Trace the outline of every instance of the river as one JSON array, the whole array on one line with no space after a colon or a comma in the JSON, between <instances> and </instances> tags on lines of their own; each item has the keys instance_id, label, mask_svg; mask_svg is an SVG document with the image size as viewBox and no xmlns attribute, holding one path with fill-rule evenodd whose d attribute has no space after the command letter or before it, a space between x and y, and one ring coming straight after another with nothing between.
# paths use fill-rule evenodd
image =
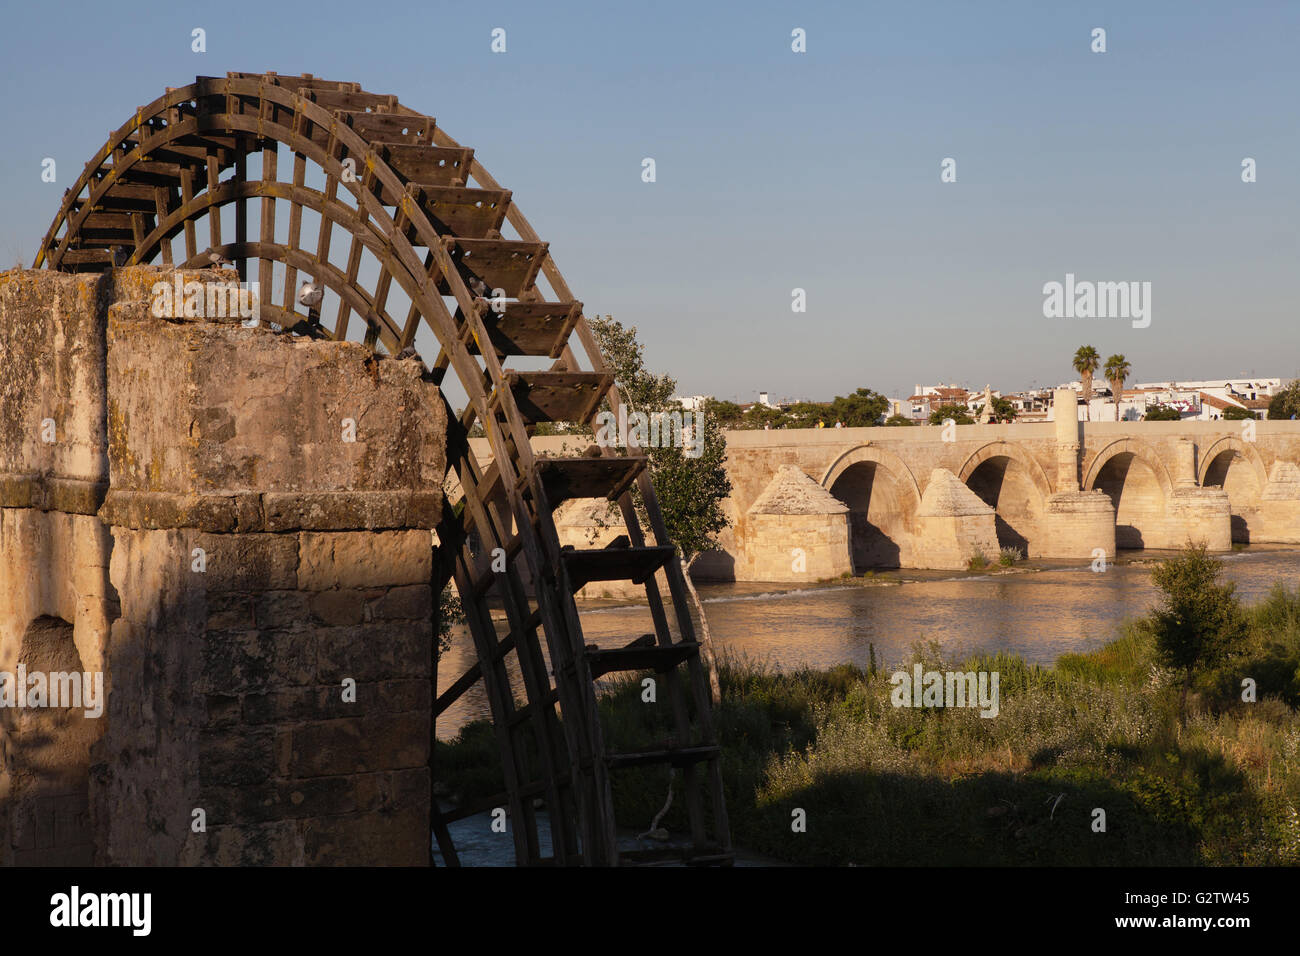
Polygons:
<instances>
[{"instance_id":1,"label":"river","mask_svg":"<svg viewBox=\"0 0 1300 956\"><path fill-rule=\"evenodd\" d=\"M704 585L699 588L716 648L725 653L741 654L783 670L803 665L822 668L846 662L866 666L871 644L882 666L903 660L917 640L937 641L951 660L982 650L1007 650L1046 666L1065 653L1093 650L1113 639L1122 620L1143 615L1156 599L1150 580L1150 562L1165 555L1157 552L1121 552L1120 561L1098 574L1088 567L1028 566L1006 573L978 574L912 571L882 573L869 582L804 589L748 583ZM1300 581L1300 551L1264 546L1222 555L1226 578L1237 583L1238 593L1247 602L1257 600L1279 580L1294 588ZM645 606L623 605L580 608L586 642L617 647L653 629ZM489 716L481 682L439 718L438 737L451 738L466 721ZM439 662L439 692L444 690L475 661L469 634L456 633L453 647ZM522 683L515 674L518 693L522 696Z\"/></svg>"}]
</instances>

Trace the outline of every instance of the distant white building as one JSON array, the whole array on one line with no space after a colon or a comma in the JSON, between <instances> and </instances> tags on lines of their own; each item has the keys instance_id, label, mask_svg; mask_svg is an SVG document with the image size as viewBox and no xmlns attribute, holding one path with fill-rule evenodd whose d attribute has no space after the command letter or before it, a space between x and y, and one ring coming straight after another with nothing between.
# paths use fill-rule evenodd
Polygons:
<instances>
[{"instance_id":1,"label":"distant white building","mask_svg":"<svg viewBox=\"0 0 1300 956\"><path fill-rule=\"evenodd\" d=\"M699 412L703 410L706 403L711 400L715 396L707 395L693 395L695 396L675 397L670 400L679 402L684 410Z\"/></svg>"}]
</instances>

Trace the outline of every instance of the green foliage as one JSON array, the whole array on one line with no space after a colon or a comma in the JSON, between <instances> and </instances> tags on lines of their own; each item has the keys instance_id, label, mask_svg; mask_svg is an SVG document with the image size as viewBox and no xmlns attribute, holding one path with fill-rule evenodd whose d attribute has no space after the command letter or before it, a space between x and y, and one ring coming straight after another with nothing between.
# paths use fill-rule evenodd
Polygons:
<instances>
[{"instance_id":1,"label":"green foliage","mask_svg":"<svg viewBox=\"0 0 1300 956\"><path fill-rule=\"evenodd\" d=\"M1225 420L1234 420L1257 419L1259 416L1255 411L1239 406L1232 405L1224 410L1222 417Z\"/></svg>"},{"instance_id":2,"label":"green foliage","mask_svg":"<svg viewBox=\"0 0 1300 956\"><path fill-rule=\"evenodd\" d=\"M741 422L744 414L738 403L710 398L704 404L703 410L705 415L716 420L721 428L728 429L733 429L741 426Z\"/></svg>"},{"instance_id":3,"label":"green foliage","mask_svg":"<svg viewBox=\"0 0 1300 956\"><path fill-rule=\"evenodd\" d=\"M457 626L465 623L466 619L461 602L451 585L447 584L442 590L437 611L438 630L437 641L437 653L439 657L451 647L451 630Z\"/></svg>"},{"instance_id":4,"label":"green foliage","mask_svg":"<svg viewBox=\"0 0 1300 956\"><path fill-rule=\"evenodd\" d=\"M1283 388L1270 399L1267 416L1270 420L1288 420L1294 418L1300 418L1300 379L1296 379Z\"/></svg>"},{"instance_id":5,"label":"green foliage","mask_svg":"<svg viewBox=\"0 0 1300 956\"><path fill-rule=\"evenodd\" d=\"M1132 621L1115 641L1091 653L1065 655L1050 669L1005 652L946 662L938 645L917 645L905 660L882 662L869 646L864 667L785 671L732 656L721 661L722 701L713 718L723 750L723 778L734 843L789 863L832 865L1294 865L1300 862L1300 726L1296 712L1275 698L1248 705L1237 700L1179 726L1178 688L1163 677L1150 629ZM997 672L1000 677L1000 716L986 720L974 709L892 707L890 673L910 669L915 661L926 669ZM487 723L467 726L453 745L439 744L438 759L465 801L501 790L500 764ZM639 675L630 675L599 698L609 737L640 746L671 734L670 715L641 703ZM669 781L663 768L644 768L614 777L614 803L620 826L643 830L662 806ZM1246 615L1256 636L1270 635L1280 657L1300 654L1300 591L1279 587ZM681 800L675 800L662 824L679 833L690 830ZM807 833L790 833L790 810L813 807ZM1091 809L1107 807L1108 838L1092 833Z\"/></svg>"},{"instance_id":6,"label":"green foliage","mask_svg":"<svg viewBox=\"0 0 1300 956\"><path fill-rule=\"evenodd\" d=\"M1181 412L1175 407L1157 404L1148 408L1144 416L1144 421L1179 421L1183 418Z\"/></svg>"},{"instance_id":7,"label":"green foliage","mask_svg":"<svg viewBox=\"0 0 1300 956\"><path fill-rule=\"evenodd\" d=\"M982 551L976 550L968 560L967 570L972 571L978 571L986 569L989 565L989 561L986 555Z\"/></svg>"},{"instance_id":8,"label":"green foliage","mask_svg":"<svg viewBox=\"0 0 1300 956\"><path fill-rule=\"evenodd\" d=\"M669 536L689 562L694 556L715 546L718 534L730 524L720 504L731 492L731 483L724 466L726 455L726 442L717 421L707 416L703 419L704 438L702 455L697 458L688 457L680 446L650 449L652 480Z\"/></svg>"},{"instance_id":9,"label":"green foliage","mask_svg":"<svg viewBox=\"0 0 1300 956\"><path fill-rule=\"evenodd\" d=\"M1189 544L1178 556L1158 564L1152 571L1152 580L1161 593L1161 602L1149 618L1157 658L1162 665L1183 674L1183 706L1197 668L1213 668L1242 649L1247 633L1247 621L1235 593L1235 583L1218 584L1223 569L1222 562L1210 556L1204 544Z\"/></svg>"},{"instance_id":10,"label":"green foliage","mask_svg":"<svg viewBox=\"0 0 1300 956\"><path fill-rule=\"evenodd\" d=\"M859 388L852 394L845 397L837 396L831 404L829 425L837 421L842 421L845 427L866 427L878 425L889 407L889 400L884 396L868 388Z\"/></svg>"},{"instance_id":11,"label":"green foliage","mask_svg":"<svg viewBox=\"0 0 1300 956\"><path fill-rule=\"evenodd\" d=\"M606 362L613 374L623 400L633 409L648 413L673 407L670 400L676 388L676 381L670 375L656 375L647 369L644 362L644 346L637 340L637 327L626 327L608 315L588 320Z\"/></svg>"},{"instance_id":12,"label":"green foliage","mask_svg":"<svg viewBox=\"0 0 1300 956\"><path fill-rule=\"evenodd\" d=\"M783 410L755 403L745 412L741 422L741 428L762 429L766 427L777 428L782 427L786 421L786 415Z\"/></svg>"},{"instance_id":13,"label":"green foliage","mask_svg":"<svg viewBox=\"0 0 1300 956\"><path fill-rule=\"evenodd\" d=\"M834 418L829 405L821 403L800 402L795 403L784 410L780 419L781 427L792 428L815 428L820 421L824 426L834 425Z\"/></svg>"},{"instance_id":14,"label":"green foliage","mask_svg":"<svg viewBox=\"0 0 1300 956\"><path fill-rule=\"evenodd\" d=\"M1002 547L999 552L998 563L1002 566L1011 566L1023 559L1023 555L1017 548L1011 547Z\"/></svg>"},{"instance_id":15,"label":"green foliage","mask_svg":"<svg viewBox=\"0 0 1300 956\"><path fill-rule=\"evenodd\" d=\"M915 422L911 419L901 414L895 414L885 420L884 425L889 426L914 426Z\"/></svg>"},{"instance_id":16,"label":"green foliage","mask_svg":"<svg viewBox=\"0 0 1300 956\"><path fill-rule=\"evenodd\" d=\"M975 420L969 414L966 406L950 403L941 405L932 411L929 418L930 424L935 425L942 424L945 419L953 419L956 424L974 424Z\"/></svg>"},{"instance_id":17,"label":"green foliage","mask_svg":"<svg viewBox=\"0 0 1300 956\"><path fill-rule=\"evenodd\" d=\"M697 457L688 456L684 447L668 445L644 450L649 460L650 473L668 536L689 562L696 555L715 546L718 533L730 523L721 505L731 492L731 484L724 467L726 444L719 422L705 411L702 421L697 416L694 427L703 427L702 453ZM614 375L621 396L629 409L649 413L681 410L671 399L677 383L668 375L656 375L644 367L644 347L637 339L636 327L626 328L609 316L590 320L590 325L606 361ZM644 520L643 506L638 499L638 508Z\"/></svg>"},{"instance_id":18,"label":"green foliage","mask_svg":"<svg viewBox=\"0 0 1300 956\"><path fill-rule=\"evenodd\" d=\"M1080 375L1083 387L1083 392L1085 399L1091 398L1093 376L1100 366L1100 357L1095 348L1088 344L1077 349L1073 359L1073 367Z\"/></svg>"},{"instance_id":19,"label":"green foliage","mask_svg":"<svg viewBox=\"0 0 1300 956\"><path fill-rule=\"evenodd\" d=\"M1131 372L1131 365L1123 354L1114 354L1107 359L1103 371L1105 378L1111 386L1113 399L1117 406L1122 397L1123 384Z\"/></svg>"}]
</instances>

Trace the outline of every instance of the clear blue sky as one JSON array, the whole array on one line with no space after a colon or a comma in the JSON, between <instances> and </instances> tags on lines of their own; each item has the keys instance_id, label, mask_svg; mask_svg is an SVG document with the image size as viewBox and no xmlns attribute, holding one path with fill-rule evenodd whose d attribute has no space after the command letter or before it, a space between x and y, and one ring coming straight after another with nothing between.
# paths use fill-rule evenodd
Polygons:
<instances>
[{"instance_id":1,"label":"clear blue sky","mask_svg":"<svg viewBox=\"0 0 1300 956\"><path fill-rule=\"evenodd\" d=\"M0 158L0 256L29 264L64 191L110 130L168 86L230 70L302 72L358 82L433 115L508 187L543 237L589 314L608 313L639 328L652 367L675 374L683 392L750 400L761 387L778 396L828 398L864 385L896 396L940 379L1007 389L1070 379L1069 358L1079 344L1128 355L1136 380L1300 374L1297 267L1300 244L1299 3L698 3L227 3L61 3L11 5L0 40L0 115L10 139ZM1124 320L1044 319L1042 285L1069 272L1083 279L1152 282L1153 323L1137 330ZM1258 163L1258 183L1242 184L1240 163L1248 155ZM40 183L41 159L59 162L59 183ZM507 29L507 54L489 51L492 28ZM790 312L793 287L807 289L808 313ZM1090 52L1092 28L1107 29L1107 53ZM944 157L957 159L957 183L939 182ZM190 52L192 28L207 30L207 53ZM656 159L658 182L641 182L641 159ZM789 49L794 27L807 30L807 54Z\"/></svg>"}]
</instances>

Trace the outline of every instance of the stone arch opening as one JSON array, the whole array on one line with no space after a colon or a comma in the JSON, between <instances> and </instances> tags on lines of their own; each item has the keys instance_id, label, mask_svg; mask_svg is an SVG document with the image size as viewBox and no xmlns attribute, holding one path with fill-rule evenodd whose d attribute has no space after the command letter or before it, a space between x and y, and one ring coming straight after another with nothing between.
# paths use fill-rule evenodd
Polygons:
<instances>
[{"instance_id":1,"label":"stone arch opening","mask_svg":"<svg viewBox=\"0 0 1300 956\"><path fill-rule=\"evenodd\" d=\"M90 748L99 735L94 718L85 716L89 705L82 686L83 664L75 643L73 625L59 618L42 616L32 621L23 637L15 671L5 677L5 706L0 714L4 737L2 787L5 793L6 829L10 857L16 865L57 866L85 866L93 864L93 846L89 817ZM75 706L53 706L57 685L60 703L67 703L75 685ZM22 695L26 706L17 706L17 695Z\"/></svg>"},{"instance_id":2,"label":"stone arch opening","mask_svg":"<svg viewBox=\"0 0 1300 956\"><path fill-rule=\"evenodd\" d=\"M1229 498L1232 542L1250 543L1250 526L1252 519L1256 518L1266 479L1261 463L1234 439L1222 439L1209 449L1202 462L1200 481L1201 486L1222 488Z\"/></svg>"},{"instance_id":3,"label":"stone arch opening","mask_svg":"<svg viewBox=\"0 0 1300 956\"><path fill-rule=\"evenodd\" d=\"M1110 497L1116 513L1116 549L1140 549L1151 546L1147 542L1157 533L1165 515L1167 492L1159 473L1145 457L1134 451L1121 450L1107 458L1093 473L1088 488L1102 490Z\"/></svg>"},{"instance_id":4,"label":"stone arch opening","mask_svg":"<svg viewBox=\"0 0 1300 956\"><path fill-rule=\"evenodd\" d=\"M855 572L873 568L901 567L912 552L912 527L919 501L913 487L909 487L907 479L878 460L865 459L850 463L836 474L827 487L830 492L850 509L849 530L852 561Z\"/></svg>"},{"instance_id":5,"label":"stone arch opening","mask_svg":"<svg viewBox=\"0 0 1300 956\"><path fill-rule=\"evenodd\" d=\"M999 548L1014 548L1026 557L1034 556L1040 546L1044 514L1044 499L1026 466L1016 459L1005 455L995 455L977 463L963 479L969 488L995 511L995 526Z\"/></svg>"}]
</instances>

